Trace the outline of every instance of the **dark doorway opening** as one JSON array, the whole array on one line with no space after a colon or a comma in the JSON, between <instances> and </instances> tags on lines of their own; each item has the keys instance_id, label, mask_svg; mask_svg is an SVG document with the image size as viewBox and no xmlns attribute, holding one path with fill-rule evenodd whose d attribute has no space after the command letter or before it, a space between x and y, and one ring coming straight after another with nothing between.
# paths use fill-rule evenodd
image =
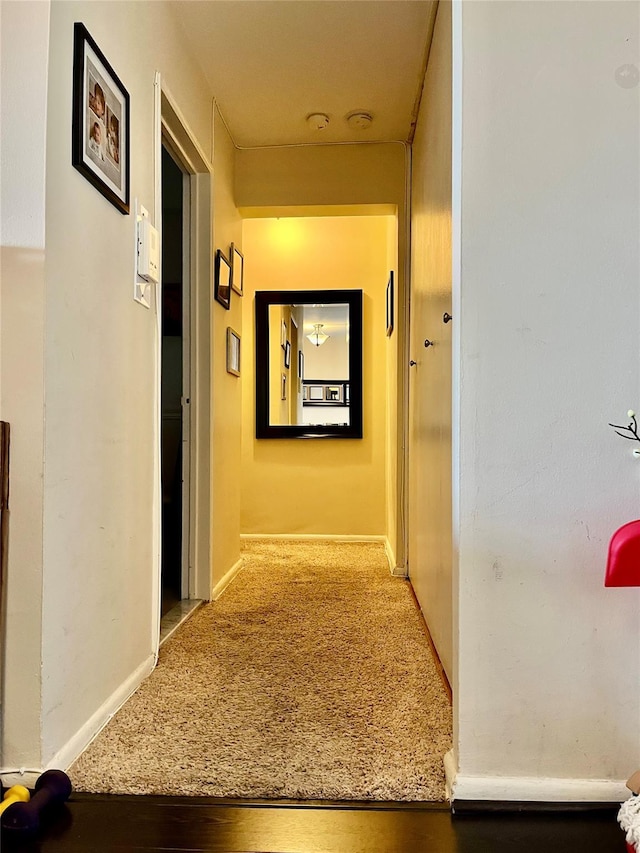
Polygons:
<instances>
[{"instance_id":1,"label":"dark doorway opening","mask_svg":"<svg viewBox=\"0 0 640 853\"><path fill-rule=\"evenodd\" d=\"M162 344L161 419L162 541L161 562L162 598L161 615L166 615L179 601L188 596L184 581L184 509L183 462L185 427L184 420L184 302L184 173L164 146L162 152Z\"/></svg>"}]
</instances>

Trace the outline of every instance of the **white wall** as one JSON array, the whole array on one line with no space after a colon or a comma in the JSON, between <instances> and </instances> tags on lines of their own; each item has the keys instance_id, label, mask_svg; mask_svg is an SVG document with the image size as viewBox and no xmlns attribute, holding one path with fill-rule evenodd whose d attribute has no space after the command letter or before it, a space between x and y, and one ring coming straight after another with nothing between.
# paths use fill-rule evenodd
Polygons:
<instances>
[{"instance_id":1,"label":"white wall","mask_svg":"<svg viewBox=\"0 0 640 853\"><path fill-rule=\"evenodd\" d=\"M581 3L473 2L462 6L462 179L460 301L460 338L459 581L459 644L457 737L460 772L457 797L497 796L503 777L518 777L502 786L507 797L581 799L624 791L614 780L625 780L640 762L639 599L636 589L603 589L608 538L619 525L638 516L640 471L627 442L617 438L606 424L638 406L639 382L639 87L623 88L616 79L617 68L638 61L638 3ZM568 798L564 780L580 780Z\"/></svg>"},{"instance_id":2,"label":"white wall","mask_svg":"<svg viewBox=\"0 0 640 853\"><path fill-rule=\"evenodd\" d=\"M11 75L3 83L3 104L22 105L13 128L28 144L14 145L10 165L17 175L32 170L36 148L34 191L29 191L29 228L26 240L11 245L27 246L34 254L28 304L14 292L30 277L24 250L3 282L3 367L11 382L3 382L3 416L17 424L12 476L17 484L12 510L9 576L11 618L8 624L5 744L3 764L43 766L56 755L63 764L91 733L91 718L143 674L153 661L152 625L154 556L153 475L155 315L133 302L134 216L122 216L71 166L70 143L73 22L83 21L128 89L131 99L131 197L154 209L154 73L158 69L204 151L212 152L211 94L181 41L174 16L164 4L92 2L58 2L51 4L2 4L3 17L22 18L21 25L3 31L3 63L7 43ZM17 72L22 51L37 73L23 78ZM21 351L16 334L4 336L22 327L30 330ZM3 180L3 201L16 210L16 193L6 194ZM46 208L44 198L45 115L46 122ZM46 254L42 237L42 222L46 225ZM26 636L25 655L18 645ZM30 441L28 458L23 442Z\"/></svg>"},{"instance_id":3,"label":"white wall","mask_svg":"<svg viewBox=\"0 0 640 853\"><path fill-rule=\"evenodd\" d=\"M2 765L37 766L40 759L40 627L42 596L43 435L44 423L43 383L45 164L49 2L1 3L0 8L1 50L1 80L0 219L1 238L0 273L1 324L0 329L0 417L11 424L9 567L6 590L6 634L0 643L3 652ZM17 694L19 702L7 701Z\"/></svg>"}]
</instances>

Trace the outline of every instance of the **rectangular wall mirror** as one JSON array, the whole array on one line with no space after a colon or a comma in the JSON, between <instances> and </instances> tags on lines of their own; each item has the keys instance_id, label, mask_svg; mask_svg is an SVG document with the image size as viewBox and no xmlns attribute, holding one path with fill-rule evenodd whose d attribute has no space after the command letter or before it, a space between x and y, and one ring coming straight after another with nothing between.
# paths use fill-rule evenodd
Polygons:
<instances>
[{"instance_id":1,"label":"rectangular wall mirror","mask_svg":"<svg viewBox=\"0 0 640 853\"><path fill-rule=\"evenodd\" d=\"M362 438L362 290L311 290L307 291L258 291L255 296L256 326L256 438Z\"/></svg>"}]
</instances>

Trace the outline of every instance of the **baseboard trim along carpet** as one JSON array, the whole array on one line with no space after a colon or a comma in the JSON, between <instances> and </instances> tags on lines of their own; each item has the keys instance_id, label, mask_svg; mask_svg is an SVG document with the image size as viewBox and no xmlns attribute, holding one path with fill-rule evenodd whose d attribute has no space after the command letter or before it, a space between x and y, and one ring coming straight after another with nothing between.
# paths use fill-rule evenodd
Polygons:
<instances>
[{"instance_id":1,"label":"baseboard trim along carpet","mask_svg":"<svg viewBox=\"0 0 640 853\"><path fill-rule=\"evenodd\" d=\"M245 542L258 541L325 542L384 543L387 541L387 537L383 535L362 535L340 534L241 534L240 540Z\"/></svg>"},{"instance_id":2,"label":"baseboard trim along carpet","mask_svg":"<svg viewBox=\"0 0 640 853\"><path fill-rule=\"evenodd\" d=\"M225 574L214 586L211 595L211 600L214 601L218 599L229 585L236 577L243 567L243 561L241 557Z\"/></svg>"},{"instance_id":3,"label":"baseboard trim along carpet","mask_svg":"<svg viewBox=\"0 0 640 853\"><path fill-rule=\"evenodd\" d=\"M496 777L463 775L457 774L452 784L447 779L447 785L454 810L463 810L465 801L473 802L476 809L478 801L485 801L495 810L495 803L524 802L545 804L556 803L602 804L611 803L621 803L631 795L624 781L612 780L574 779L523 777ZM445 769L449 772L445 763Z\"/></svg>"},{"instance_id":4,"label":"baseboard trim along carpet","mask_svg":"<svg viewBox=\"0 0 640 853\"><path fill-rule=\"evenodd\" d=\"M154 670L155 656L151 655L117 688L89 719L46 764L42 769L30 769L26 771L2 772L2 781L5 789L17 784L33 787L38 777L45 769L52 768L59 769L68 768L98 735L141 684Z\"/></svg>"},{"instance_id":5,"label":"baseboard trim along carpet","mask_svg":"<svg viewBox=\"0 0 640 853\"><path fill-rule=\"evenodd\" d=\"M422 618L406 581L390 576L383 542L346 542L269 540L244 542L242 570L220 598L199 608L162 648L157 668L69 771L75 790L84 792L284 800L444 802L443 754L451 747L452 710L424 633Z\"/></svg>"}]
</instances>

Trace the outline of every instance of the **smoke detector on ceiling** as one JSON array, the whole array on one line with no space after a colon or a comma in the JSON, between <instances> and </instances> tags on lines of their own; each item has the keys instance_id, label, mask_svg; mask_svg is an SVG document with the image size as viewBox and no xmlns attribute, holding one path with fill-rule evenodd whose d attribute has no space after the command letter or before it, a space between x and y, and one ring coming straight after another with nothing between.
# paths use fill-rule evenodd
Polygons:
<instances>
[{"instance_id":1,"label":"smoke detector on ceiling","mask_svg":"<svg viewBox=\"0 0 640 853\"><path fill-rule=\"evenodd\" d=\"M307 124L312 130L319 131L323 130L329 125L329 116L323 113L313 113L308 115L306 120Z\"/></svg>"},{"instance_id":2,"label":"smoke detector on ceiling","mask_svg":"<svg viewBox=\"0 0 640 853\"><path fill-rule=\"evenodd\" d=\"M355 111L346 116L346 120L348 124L352 129L361 130L366 130L371 126L373 119L372 115L370 113L362 111Z\"/></svg>"}]
</instances>

